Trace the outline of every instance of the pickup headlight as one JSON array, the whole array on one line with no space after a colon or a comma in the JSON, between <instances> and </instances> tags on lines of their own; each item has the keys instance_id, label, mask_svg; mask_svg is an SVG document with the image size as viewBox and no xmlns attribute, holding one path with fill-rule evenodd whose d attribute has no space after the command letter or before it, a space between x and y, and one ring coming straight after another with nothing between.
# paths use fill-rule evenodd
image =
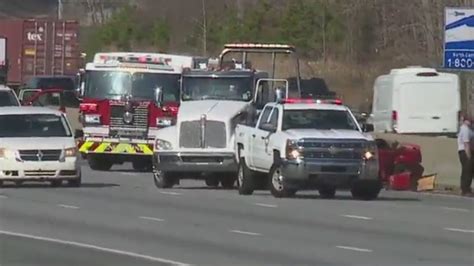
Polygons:
<instances>
[{"instance_id":1,"label":"pickup headlight","mask_svg":"<svg viewBox=\"0 0 474 266\"><path fill-rule=\"evenodd\" d=\"M0 159L13 159L17 158L17 153L16 151L4 148L0 148Z\"/></svg>"},{"instance_id":2,"label":"pickup headlight","mask_svg":"<svg viewBox=\"0 0 474 266\"><path fill-rule=\"evenodd\" d=\"M101 115L95 114L85 114L84 116L84 120L85 124L99 124L102 122L100 121Z\"/></svg>"},{"instance_id":3,"label":"pickup headlight","mask_svg":"<svg viewBox=\"0 0 474 266\"><path fill-rule=\"evenodd\" d=\"M377 159L378 155L378 150L375 142L369 142L363 154L363 159L366 160L373 160Z\"/></svg>"},{"instance_id":4,"label":"pickup headlight","mask_svg":"<svg viewBox=\"0 0 474 266\"><path fill-rule=\"evenodd\" d=\"M160 139L156 139L155 142L155 150L171 150L172 148L172 144L168 141Z\"/></svg>"},{"instance_id":5,"label":"pickup headlight","mask_svg":"<svg viewBox=\"0 0 474 266\"><path fill-rule=\"evenodd\" d=\"M170 117L159 117L161 118L156 118L156 125L158 126L165 127L173 125L174 119Z\"/></svg>"},{"instance_id":6,"label":"pickup headlight","mask_svg":"<svg viewBox=\"0 0 474 266\"><path fill-rule=\"evenodd\" d=\"M292 140L288 139L287 141L286 148L286 158L290 160L301 159L302 157L301 152L300 154L299 148L297 142L297 140Z\"/></svg>"}]
</instances>

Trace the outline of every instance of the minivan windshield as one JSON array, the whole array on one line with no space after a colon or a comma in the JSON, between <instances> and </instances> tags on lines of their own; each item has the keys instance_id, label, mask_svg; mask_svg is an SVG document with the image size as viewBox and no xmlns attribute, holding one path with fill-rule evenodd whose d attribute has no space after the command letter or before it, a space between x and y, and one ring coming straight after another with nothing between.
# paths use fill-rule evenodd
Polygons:
<instances>
[{"instance_id":1,"label":"minivan windshield","mask_svg":"<svg viewBox=\"0 0 474 266\"><path fill-rule=\"evenodd\" d=\"M357 124L352 117L349 112L342 110L284 110L282 129L284 130L295 129L308 129L329 130L333 129L338 130L359 130Z\"/></svg>"},{"instance_id":2,"label":"minivan windshield","mask_svg":"<svg viewBox=\"0 0 474 266\"><path fill-rule=\"evenodd\" d=\"M62 116L51 114L13 114L11 115L0 115L0 137L7 138L17 138L40 137L71 137L72 135L70 128Z\"/></svg>"},{"instance_id":3,"label":"minivan windshield","mask_svg":"<svg viewBox=\"0 0 474 266\"><path fill-rule=\"evenodd\" d=\"M19 106L19 102L17 100L16 96L15 96L13 91L0 91L0 107L13 106Z\"/></svg>"}]
</instances>

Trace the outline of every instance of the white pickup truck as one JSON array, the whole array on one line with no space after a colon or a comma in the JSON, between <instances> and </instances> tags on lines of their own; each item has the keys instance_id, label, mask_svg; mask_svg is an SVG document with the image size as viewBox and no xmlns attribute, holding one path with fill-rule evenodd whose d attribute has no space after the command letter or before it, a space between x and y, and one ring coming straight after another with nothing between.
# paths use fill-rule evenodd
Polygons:
<instances>
[{"instance_id":1,"label":"white pickup truck","mask_svg":"<svg viewBox=\"0 0 474 266\"><path fill-rule=\"evenodd\" d=\"M337 189L350 189L354 198L366 200L373 200L377 197L381 189L381 183L378 176L378 154L374 139L367 133L373 130L373 125L360 126L349 109L343 105L310 100L287 99L279 102L267 104L262 111L255 127L240 125L236 126L236 157L239 163L238 178L238 187L240 195L251 195L263 178L267 179L272 194L276 197L287 197L292 196L300 189L317 189L322 198L334 198Z\"/></svg>"}]
</instances>

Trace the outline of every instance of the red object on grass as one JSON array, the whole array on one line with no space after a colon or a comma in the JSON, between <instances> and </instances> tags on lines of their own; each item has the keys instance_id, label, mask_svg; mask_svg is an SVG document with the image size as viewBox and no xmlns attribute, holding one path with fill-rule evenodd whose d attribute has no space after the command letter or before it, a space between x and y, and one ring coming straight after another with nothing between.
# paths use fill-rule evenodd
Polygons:
<instances>
[{"instance_id":1,"label":"red object on grass","mask_svg":"<svg viewBox=\"0 0 474 266\"><path fill-rule=\"evenodd\" d=\"M398 174L391 175L389 178L389 188L393 190L410 190L411 184L411 172L406 171Z\"/></svg>"}]
</instances>

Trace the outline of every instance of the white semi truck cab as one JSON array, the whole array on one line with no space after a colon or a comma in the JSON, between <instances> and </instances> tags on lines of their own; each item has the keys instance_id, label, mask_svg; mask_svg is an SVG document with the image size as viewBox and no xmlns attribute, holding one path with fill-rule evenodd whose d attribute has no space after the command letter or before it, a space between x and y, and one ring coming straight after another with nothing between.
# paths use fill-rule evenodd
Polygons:
<instances>
[{"instance_id":1,"label":"white semi truck cab","mask_svg":"<svg viewBox=\"0 0 474 266\"><path fill-rule=\"evenodd\" d=\"M349 188L355 198L368 199L375 199L379 194L381 187L378 175L378 157L377 148L373 138L365 132L373 131L373 126L369 125L360 126L349 109L337 101L321 101L309 99L287 99L267 104L261 113L255 126L240 125L236 126L236 157L239 162L238 181L239 193L245 195L252 194L257 185L264 179L268 182L272 194L276 197L286 197L294 195L300 189L317 189L322 197L330 198L335 196L335 190Z\"/></svg>"}]
</instances>

